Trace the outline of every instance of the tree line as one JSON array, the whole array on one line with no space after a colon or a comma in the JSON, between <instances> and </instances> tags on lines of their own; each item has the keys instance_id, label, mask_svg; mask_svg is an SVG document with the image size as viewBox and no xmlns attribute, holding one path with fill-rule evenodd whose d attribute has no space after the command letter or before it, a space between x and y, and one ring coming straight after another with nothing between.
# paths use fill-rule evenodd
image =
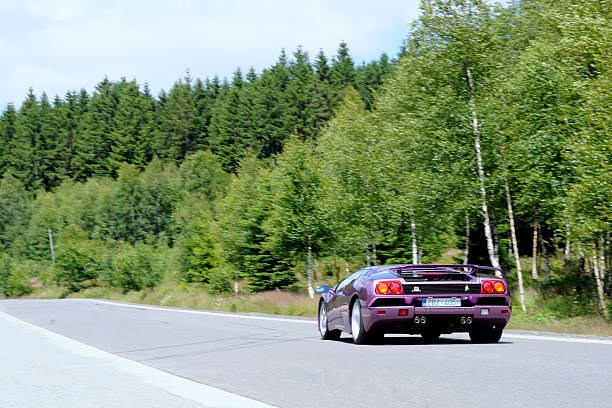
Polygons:
<instances>
[{"instance_id":1,"label":"tree line","mask_svg":"<svg viewBox=\"0 0 612 408\"><path fill-rule=\"evenodd\" d=\"M97 280L130 289L156 284L163 276L158 271L175 271L184 282L202 282L215 290L228 290L233 279L247 279L252 291L294 285L297 270L308 269L315 256L328 266L328 274L340 276L354 264L434 262L446 248L461 248L460 261L489 264L513 270L509 280L517 287L523 308L523 285L571 297L578 305L607 313L612 286L610 233L612 220L611 63L611 5L600 0L521 0L504 7L477 0L422 0L419 16L395 60L384 57L356 69L343 43L329 65L321 52L312 64L299 48L289 62L285 56L260 75L235 73L232 82L180 80L169 93L155 99L133 82L102 82L92 97L74 95L75 125L65 138L54 138L42 112L58 108L30 95L17 113L9 105L2 117L4 175L0 196L3 225L0 235L5 263L48 257L47 228L59 233L57 262L51 275L64 284ZM55 155L57 145L43 140L73 140L60 159ZM130 272L143 281L127 284ZM16 130L7 138L7 122ZM59 105L70 104L68 96Z\"/></svg>"},{"instance_id":2,"label":"tree line","mask_svg":"<svg viewBox=\"0 0 612 408\"><path fill-rule=\"evenodd\" d=\"M31 191L43 188L50 191L68 179L84 182L91 177L116 176L121 163L135 164L141 170L156 156L166 162L180 164L187 154L209 149L218 156L225 170L232 172L249 150L263 160L280 153L285 140L294 132L305 138L315 138L336 107L346 86L350 84L359 89L366 104L371 104L373 91L379 87L383 78L391 72L393 64L385 54L378 60L356 66L344 41L331 61L321 49L311 63L308 53L298 47L290 59L283 49L277 62L258 75L252 67L245 76L238 67L230 81L217 78L193 80L189 74L176 82L168 92L162 90L157 97L152 96L147 84L142 87L134 80L111 81L107 78L98 83L91 96L85 90L68 92L64 98L56 97L51 100L44 92L39 100L31 88L18 111L11 103L7 106L0 118L0 174L8 172Z\"/></svg>"}]
</instances>

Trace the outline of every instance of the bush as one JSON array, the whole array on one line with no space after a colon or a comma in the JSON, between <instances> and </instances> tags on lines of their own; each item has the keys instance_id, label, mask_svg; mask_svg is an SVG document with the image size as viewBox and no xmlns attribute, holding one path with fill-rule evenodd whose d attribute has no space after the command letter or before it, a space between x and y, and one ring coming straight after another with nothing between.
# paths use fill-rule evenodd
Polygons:
<instances>
[{"instance_id":1,"label":"bush","mask_svg":"<svg viewBox=\"0 0 612 408\"><path fill-rule=\"evenodd\" d=\"M29 281L29 277L22 267L15 267L11 272L8 277L7 282L7 296L15 297L24 295L32 293L33 289Z\"/></svg>"},{"instance_id":2,"label":"bush","mask_svg":"<svg viewBox=\"0 0 612 408\"><path fill-rule=\"evenodd\" d=\"M140 290L146 287L153 287L160 283L163 276L161 272L154 270L153 265L154 254L152 248L143 244L138 244L134 247L127 243L123 243L119 248L112 261L112 266L111 285L122 288L124 292L131 290Z\"/></svg>"},{"instance_id":3,"label":"bush","mask_svg":"<svg viewBox=\"0 0 612 408\"><path fill-rule=\"evenodd\" d=\"M93 256L86 248L82 248L74 244L69 244L64 246L59 250L56 258L55 271L55 278L58 285L65 285L72 291L77 291L82 289L84 281L95 279L98 277L100 267Z\"/></svg>"},{"instance_id":4,"label":"bush","mask_svg":"<svg viewBox=\"0 0 612 408\"><path fill-rule=\"evenodd\" d=\"M54 266L55 280L58 285L66 286L71 291L77 291L83 288L84 281L95 280L99 277L101 266L99 260L102 246L100 242L88 239L87 233L77 226L73 225L69 225L58 236L56 256L56 262Z\"/></svg>"},{"instance_id":5,"label":"bush","mask_svg":"<svg viewBox=\"0 0 612 408\"><path fill-rule=\"evenodd\" d=\"M208 214L202 213L198 219L196 219L191 227L191 232L185 239L182 244L182 266L184 279L188 282L199 282L208 283L211 278L212 271L218 262L210 229L210 222Z\"/></svg>"},{"instance_id":6,"label":"bush","mask_svg":"<svg viewBox=\"0 0 612 408\"><path fill-rule=\"evenodd\" d=\"M233 273L229 267L219 267L221 268L216 268L210 271L209 278L209 290L212 294L223 293L229 293L232 289L232 281Z\"/></svg>"},{"instance_id":7,"label":"bush","mask_svg":"<svg viewBox=\"0 0 612 408\"><path fill-rule=\"evenodd\" d=\"M27 271L27 267L23 265L15 265L13 261L5 252L0 255L0 293L7 297L16 297L31 293L33 289L29 281L29 275Z\"/></svg>"}]
</instances>

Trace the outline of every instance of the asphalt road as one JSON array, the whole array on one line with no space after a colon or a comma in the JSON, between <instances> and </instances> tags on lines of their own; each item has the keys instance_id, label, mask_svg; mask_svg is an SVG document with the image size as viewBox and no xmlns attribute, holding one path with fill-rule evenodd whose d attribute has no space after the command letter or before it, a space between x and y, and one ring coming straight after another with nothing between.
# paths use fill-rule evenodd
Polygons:
<instances>
[{"instance_id":1,"label":"asphalt road","mask_svg":"<svg viewBox=\"0 0 612 408\"><path fill-rule=\"evenodd\" d=\"M470 343L466 335L444 336L439 344L424 344L418 336L387 337L382 345L355 346L344 334L340 341L320 341L314 320L190 311L86 300L0 300L0 311L26 322L113 354L188 379L278 407L485 407L612 407L612 339L507 333L498 344L479 345ZM24 388L29 379L23 377Z\"/></svg>"}]
</instances>

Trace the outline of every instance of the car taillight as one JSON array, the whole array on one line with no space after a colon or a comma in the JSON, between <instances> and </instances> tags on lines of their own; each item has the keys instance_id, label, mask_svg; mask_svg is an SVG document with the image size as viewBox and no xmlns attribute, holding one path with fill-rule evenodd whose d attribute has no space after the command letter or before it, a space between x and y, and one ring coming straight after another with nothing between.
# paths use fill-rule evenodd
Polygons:
<instances>
[{"instance_id":1,"label":"car taillight","mask_svg":"<svg viewBox=\"0 0 612 408\"><path fill-rule=\"evenodd\" d=\"M489 294L496 293L500 294L506 292L506 288L505 284L501 281L490 281L486 280L482 282L481 287L481 293L484 294Z\"/></svg>"},{"instance_id":2,"label":"car taillight","mask_svg":"<svg viewBox=\"0 0 612 408\"><path fill-rule=\"evenodd\" d=\"M389 290L389 287L387 283L385 282L378 282L376 286L376 292L379 294L387 294Z\"/></svg>"},{"instance_id":3,"label":"car taillight","mask_svg":"<svg viewBox=\"0 0 612 408\"><path fill-rule=\"evenodd\" d=\"M494 284L494 291L497 293L504 293L506 289L504 283L500 281L496 281Z\"/></svg>"},{"instance_id":4,"label":"car taillight","mask_svg":"<svg viewBox=\"0 0 612 408\"><path fill-rule=\"evenodd\" d=\"M398 295L403 294L403 288L400 281L394 280L390 281L380 281L376 283L375 290L376 294L389 295Z\"/></svg>"},{"instance_id":5,"label":"car taillight","mask_svg":"<svg viewBox=\"0 0 612 408\"><path fill-rule=\"evenodd\" d=\"M481 293L492 293L493 291L493 285L491 281L483 281L482 284L481 289Z\"/></svg>"},{"instance_id":6,"label":"car taillight","mask_svg":"<svg viewBox=\"0 0 612 408\"><path fill-rule=\"evenodd\" d=\"M392 294L399 294L403 292L402 287L400 283L396 281L394 281L390 283L389 287Z\"/></svg>"}]
</instances>

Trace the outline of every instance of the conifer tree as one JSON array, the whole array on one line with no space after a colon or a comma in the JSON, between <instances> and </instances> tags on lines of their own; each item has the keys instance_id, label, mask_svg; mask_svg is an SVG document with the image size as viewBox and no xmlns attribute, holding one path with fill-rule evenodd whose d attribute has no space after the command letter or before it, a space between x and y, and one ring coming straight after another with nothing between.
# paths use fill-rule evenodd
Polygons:
<instances>
[{"instance_id":1,"label":"conifer tree","mask_svg":"<svg viewBox=\"0 0 612 408\"><path fill-rule=\"evenodd\" d=\"M75 143L75 153L73 161L73 172L75 179L83 181L92 176L104 176L107 172L107 162L111 147L111 136L117 103L117 91L110 79L106 78L98 84L89 104L88 109L81 120Z\"/></svg>"},{"instance_id":2,"label":"conifer tree","mask_svg":"<svg viewBox=\"0 0 612 408\"><path fill-rule=\"evenodd\" d=\"M355 71L354 62L350 55L348 46L346 42L342 41L339 46L337 52L332 61L330 76L331 82L335 87L337 92L339 93L349 84L354 86L355 82Z\"/></svg>"},{"instance_id":3,"label":"conifer tree","mask_svg":"<svg viewBox=\"0 0 612 408\"><path fill-rule=\"evenodd\" d=\"M293 131L300 135L305 135L313 133L310 127L309 120L312 116L309 111L310 107L310 96L309 92L313 85L314 79L313 69L309 61L307 52L303 51L300 46L294 53L294 58L289 65L290 79L286 90L289 103L290 101L289 121L293 123Z\"/></svg>"},{"instance_id":4,"label":"conifer tree","mask_svg":"<svg viewBox=\"0 0 612 408\"><path fill-rule=\"evenodd\" d=\"M152 111L153 107L150 101L150 96L141 93L135 81L125 82L122 87L113 121L113 129L110 135L111 143L107 165L108 173L114 176L121 163L130 163L141 169L145 167L150 157L147 136L151 129Z\"/></svg>"},{"instance_id":5,"label":"conifer tree","mask_svg":"<svg viewBox=\"0 0 612 408\"><path fill-rule=\"evenodd\" d=\"M4 174L8 166L9 145L14 137L16 131L15 126L17 114L13 104L8 104L0 119L0 178Z\"/></svg>"},{"instance_id":6,"label":"conifer tree","mask_svg":"<svg viewBox=\"0 0 612 408\"><path fill-rule=\"evenodd\" d=\"M42 181L43 186L46 190L50 190L60 184L65 175L65 165L62 159L64 155L63 149L64 145L62 138L64 134L63 130L64 126L61 113L61 104L59 98L55 99L55 107L51 106L45 93L41 95L40 108L40 115L39 156Z\"/></svg>"},{"instance_id":7,"label":"conifer tree","mask_svg":"<svg viewBox=\"0 0 612 408\"><path fill-rule=\"evenodd\" d=\"M8 167L12 175L16 178L29 190L34 190L43 187L43 183L40 157L41 153L40 134L41 123L40 118L40 107L31 87L26 98L21 107L17 116L15 124L15 134L8 146L8 153L7 157Z\"/></svg>"},{"instance_id":8,"label":"conifer tree","mask_svg":"<svg viewBox=\"0 0 612 408\"><path fill-rule=\"evenodd\" d=\"M159 113L159 120L155 138L155 152L161 158L169 160L175 163L180 163L186 154L195 150L197 145L198 137L196 130L196 124L197 110L193 98L192 91L191 78L187 75L184 80L180 80L175 83L164 102Z\"/></svg>"}]
</instances>

